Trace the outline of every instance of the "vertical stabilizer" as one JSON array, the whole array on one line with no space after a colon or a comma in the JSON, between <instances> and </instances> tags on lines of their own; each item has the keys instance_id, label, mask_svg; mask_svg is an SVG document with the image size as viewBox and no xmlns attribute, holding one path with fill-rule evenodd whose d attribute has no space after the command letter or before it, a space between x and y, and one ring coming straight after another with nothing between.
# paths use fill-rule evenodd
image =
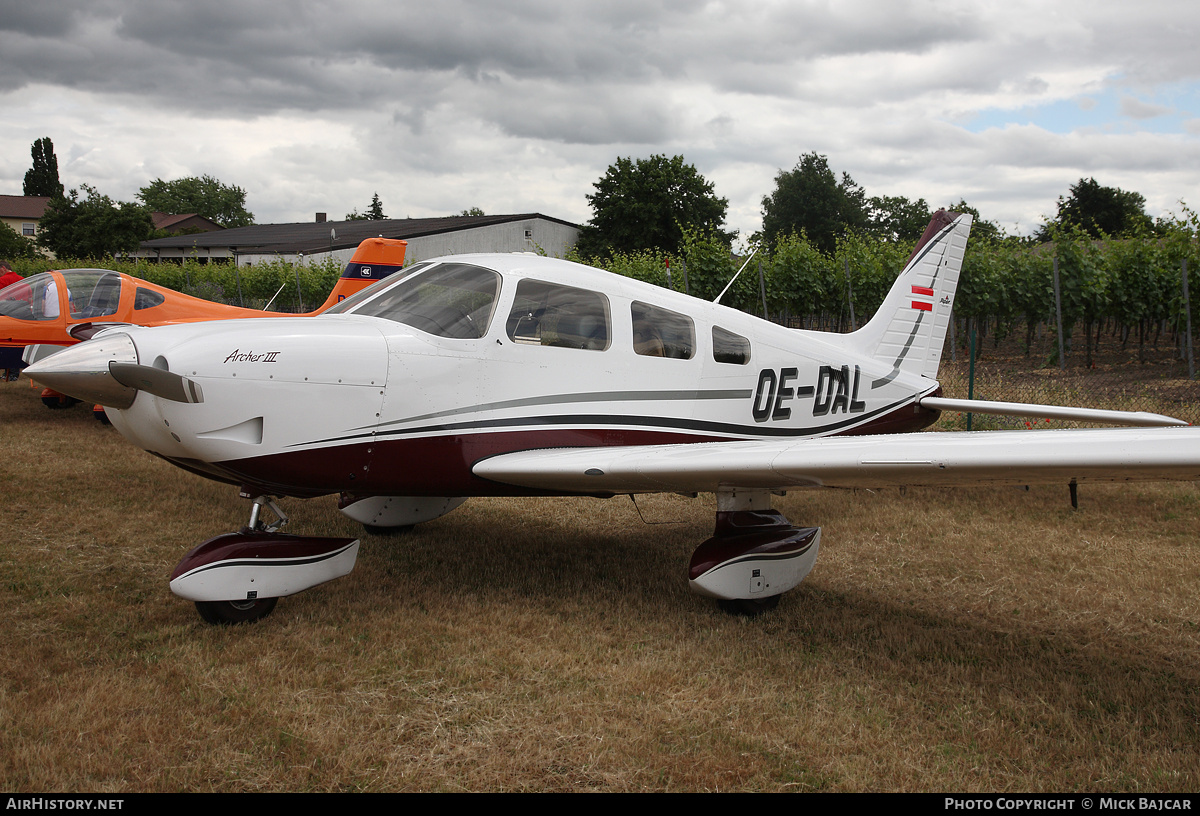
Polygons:
<instances>
[{"instance_id":1,"label":"vertical stabilizer","mask_svg":"<svg viewBox=\"0 0 1200 816\"><path fill-rule=\"evenodd\" d=\"M360 244L327 299L314 313L319 313L370 285L399 270L403 267L407 245L406 241L379 237L365 239Z\"/></svg>"},{"instance_id":2,"label":"vertical stabilizer","mask_svg":"<svg viewBox=\"0 0 1200 816\"><path fill-rule=\"evenodd\" d=\"M972 220L971 216L939 210L934 216L907 263L874 317L860 329L849 336L852 343L863 352L891 365L892 371L885 381L905 372L935 379L952 311L954 298Z\"/></svg>"}]
</instances>

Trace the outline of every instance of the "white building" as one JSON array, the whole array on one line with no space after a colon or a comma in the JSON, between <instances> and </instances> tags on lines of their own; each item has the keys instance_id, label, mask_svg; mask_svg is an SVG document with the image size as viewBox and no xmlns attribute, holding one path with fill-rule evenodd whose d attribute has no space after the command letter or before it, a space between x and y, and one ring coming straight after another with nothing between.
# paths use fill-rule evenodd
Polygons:
<instances>
[{"instance_id":1,"label":"white building","mask_svg":"<svg viewBox=\"0 0 1200 816\"><path fill-rule=\"evenodd\" d=\"M577 240L580 226L536 213L529 214L376 220L325 221L320 213L314 222L290 224L259 225L144 241L135 256L173 262L192 257L203 263L235 261L240 267L265 260L282 260L307 264L331 257L344 264L348 262L359 243L370 236L407 240L406 264L442 255L476 252L536 252L540 250L551 256L562 257Z\"/></svg>"}]
</instances>

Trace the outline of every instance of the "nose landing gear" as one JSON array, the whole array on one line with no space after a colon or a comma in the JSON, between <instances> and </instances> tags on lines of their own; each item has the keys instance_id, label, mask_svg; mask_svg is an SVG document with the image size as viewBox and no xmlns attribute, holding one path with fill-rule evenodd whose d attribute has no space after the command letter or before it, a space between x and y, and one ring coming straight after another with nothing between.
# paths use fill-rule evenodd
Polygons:
<instances>
[{"instance_id":1,"label":"nose landing gear","mask_svg":"<svg viewBox=\"0 0 1200 816\"><path fill-rule=\"evenodd\" d=\"M348 574L354 566L359 548L358 539L286 535L278 532L287 522L287 517L271 498L261 495L254 498L249 525L238 532L221 535L204 542L187 554L174 570L170 584L173 593L195 602L199 615L210 624L231 624L252 622L264 618L274 610L279 597L290 595ZM276 515L276 522L268 525L260 517L264 506Z\"/></svg>"}]
</instances>

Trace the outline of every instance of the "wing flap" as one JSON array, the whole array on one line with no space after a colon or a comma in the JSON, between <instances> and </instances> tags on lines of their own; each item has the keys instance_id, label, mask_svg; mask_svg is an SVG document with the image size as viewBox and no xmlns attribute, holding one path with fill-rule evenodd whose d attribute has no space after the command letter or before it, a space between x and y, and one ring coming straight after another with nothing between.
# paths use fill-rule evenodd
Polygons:
<instances>
[{"instance_id":1,"label":"wing flap","mask_svg":"<svg viewBox=\"0 0 1200 816\"><path fill-rule=\"evenodd\" d=\"M476 463L473 473L490 480L534 489L583 494L665 492L712 492L733 488L864 487L1061 483L1071 481L1200 480L1200 428L1183 428L954 432L877 436L829 437L816 439L719 442L682 445L541 450L504 454Z\"/></svg>"}]
</instances>

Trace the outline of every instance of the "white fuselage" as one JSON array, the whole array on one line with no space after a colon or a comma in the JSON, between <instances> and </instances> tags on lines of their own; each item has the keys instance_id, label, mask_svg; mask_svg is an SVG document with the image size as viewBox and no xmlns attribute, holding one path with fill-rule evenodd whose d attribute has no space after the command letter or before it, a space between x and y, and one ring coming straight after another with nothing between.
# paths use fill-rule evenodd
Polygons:
<instances>
[{"instance_id":1,"label":"white fuselage","mask_svg":"<svg viewBox=\"0 0 1200 816\"><path fill-rule=\"evenodd\" d=\"M489 312L469 324L486 330L478 337L448 337L388 318L351 313L289 319L225 321L128 331L141 362L190 378L203 389L203 402L190 405L139 392L129 408L110 412L114 425L137 445L196 471L269 494L312 495L343 491L361 495L472 495L520 491L473 476L470 468L481 459L518 450L831 435L864 430L906 430L927 425L937 414L915 408L913 401L937 388L934 380L896 370L854 348L853 337L789 330L738 311L583 266L533 256L493 255L454 258L498 273L500 282ZM527 279L601 295L609 324L591 348L556 345L552 332L531 343L514 304L519 283ZM689 319L693 328L690 357L649 354L634 322L647 305ZM718 363L713 329L748 342L743 351Z\"/></svg>"}]
</instances>

